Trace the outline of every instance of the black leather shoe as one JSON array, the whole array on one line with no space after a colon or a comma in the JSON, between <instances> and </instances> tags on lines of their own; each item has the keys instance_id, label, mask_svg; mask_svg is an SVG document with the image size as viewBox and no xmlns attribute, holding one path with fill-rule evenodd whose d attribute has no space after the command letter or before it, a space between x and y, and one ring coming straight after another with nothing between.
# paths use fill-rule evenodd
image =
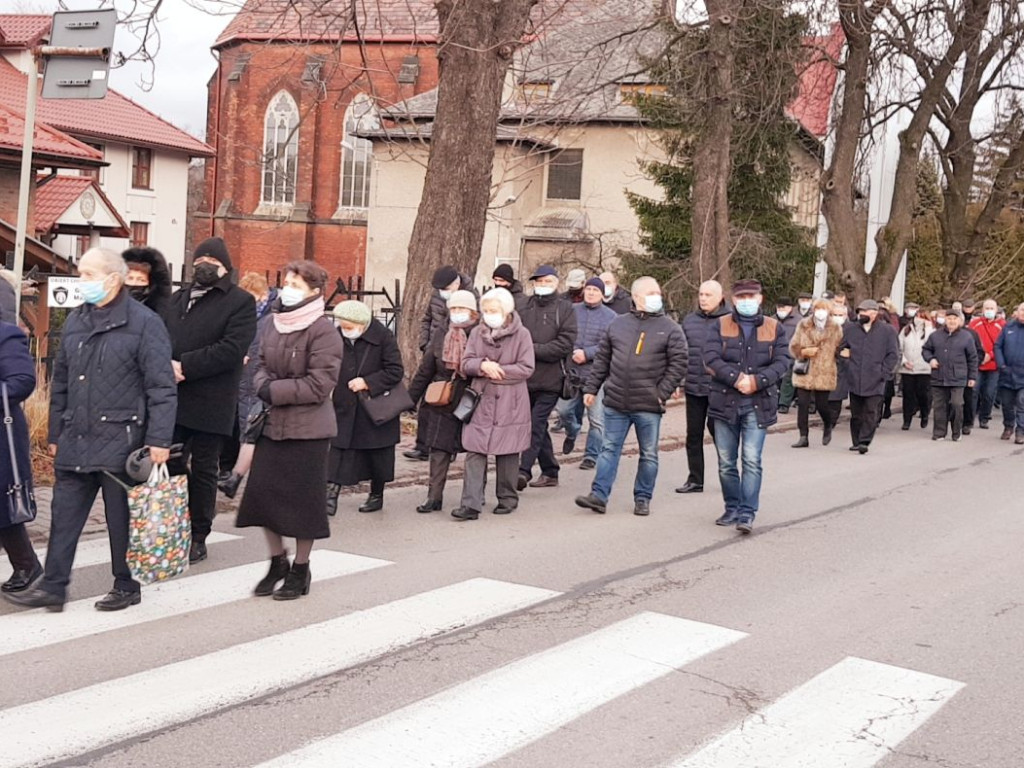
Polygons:
<instances>
[{"instance_id":1,"label":"black leather shoe","mask_svg":"<svg viewBox=\"0 0 1024 768\"><path fill-rule=\"evenodd\" d=\"M869 450L869 446L866 444L862 444L857 447L858 452L862 455L867 454Z\"/></svg>"},{"instance_id":2,"label":"black leather shoe","mask_svg":"<svg viewBox=\"0 0 1024 768\"><path fill-rule=\"evenodd\" d=\"M825 425L822 438L822 446L828 446L832 439L832 427L829 425Z\"/></svg>"},{"instance_id":3,"label":"black leather shoe","mask_svg":"<svg viewBox=\"0 0 1024 768\"><path fill-rule=\"evenodd\" d=\"M341 486L334 483L328 483L326 489L326 509L328 516L336 516L338 503Z\"/></svg>"},{"instance_id":4,"label":"black leather shoe","mask_svg":"<svg viewBox=\"0 0 1024 768\"><path fill-rule=\"evenodd\" d=\"M403 452L403 456L408 459L418 461L429 461L429 454L418 450L417 448L409 451Z\"/></svg>"},{"instance_id":5,"label":"black leather shoe","mask_svg":"<svg viewBox=\"0 0 1024 768\"><path fill-rule=\"evenodd\" d=\"M137 592L122 590L114 588L93 605L97 610L107 612L124 610L131 606L141 603L141 593Z\"/></svg>"},{"instance_id":6,"label":"black leather shoe","mask_svg":"<svg viewBox=\"0 0 1024 768\"><path fill-rule=\"evenodd\" d=\"M901 428L903 432L904 431L909 431L911 426L912 425L908 422L904 422Z\"/></svg>"},{"instance_id":7,"label":"black leather shoe","mask_svg":"<svg viewBox=\"0 0 1024 768\"><path fill-rule=\"evenodd\" d=\"M0 585L0 591L7 593L13 593L22 592L29 588L43 573L43 566L37 562L35 568L28 570L21 569L15 570L10 578L2 585Z\"/></svg>"},{"instance_id":8,"label":"black leather shoe","mask_svg":"<svg viewBox=\"0 0 1024 768\"><path fill-rule=\"evenodd\" d=\"M684 494L697 493L703 493L703 485L688 481L683 486L676 489L676 493Z\"/></svg>"},{"instance_id":9,"label":"black leather shoe","mask_svg":"<svg viewBox=\"0 0 1024 768\"><path fill-rule=\"evenodd\" d=\"M516 489L520 492L524 491L530 483L530 476L523 474L519 474L517 478Z\"/></svg>"},{"instance_id":10,"label":"black leather shoe","mask_svg":"<svg viewBox=\"0 0 1024 768\"><path fill-rule=\"evenodd\" d=\"M646 516L650 515L650 500L642 499L635 500L635 505L633 514L637 516Z\"/></svg>"},{"instance_id":11,"label":"black leather shoe","mask_svg":"<svg viewBox=\"0 0 1024 768\"><path fill-rule=\"evenodd\" d=\"M208 556L207 548L205 542L193 540L189 553L189 564L195 564L204 561Z\"/></svg>"},{"instance_id":12,"label":"black leather shoe","mask_svg":"<svg viewBox=\"0 0 1024 768\"><path fill-rule=\"evenodd\" d=\"M606 502L604 502L592 494L587 494L589 495L576 497L575 504L582 508L589 509L600 514L606 514Z\"/></svg>"},{"instance_id":13,"label":"black leather shoe","mask_svg":"<svg viewBox=\"0 0 1024 768\"><path fill-rule=\"evenodd\" d=\"M52 612L60 612L64 610L65 599L43 590L39 587L35 587L16 593L4 592L3 597L9 602L22 607L31 608L45 608Z\"/></svg>"},{"instance_id":14,"label":"black leather shoe","mask_svg":"<svg viewBox=\"0 0 1024 768\"><path fill-rule=\"evenodd\" d=\"M928 417L926 417L928 416L922 417L920 424L921 428L927 428L929 421Z\"/></svg>"},{"instance_id":15,"label":"black leather shoe","mask_svg":"<svg viewBox=\"0 0 1024 768\"><path fill-rule=\"evenodd\" d=\"M382 510L384 505L382 493L381 495L370 494L368 497L366 502L357 509L361 513L370 513Z\"/></svg>"},{"instance_id":16,"label":"black leather shoe","mask_svg":"<svg viewBox=\"0 0 1024 768\"><path fill-rule=\"evenodd\" d=\"M715 524L721 526L734 526L737 522L737 518L732 514L727 512L717 519L716 518Z\"/></svg>"},{"instance_id":17,"label":"black leather shoe","mask_svg":"<svg viewBox=\"0 0 1024 768\"><path fill-rule=\"evenodd\" d=\"M451 516L464 521L477 520L479 516L479 511L463 507L459 507L451 512Z\"/></svg>"},{"instance_id":18,"label":"black leather shoe","mask_svg":"<svg viewBox=\"0 0 1024 768\"><path fill-rule=\"evenodd\" d=\"M809 440L807 436L801 436L796 443L791 446L793 448L805 448L809 447Z\"/></svg>"},{"instance_id":19,"label":"black leather shoe","mask_svg":"<svg viewBox=\"0 0 1024 768\"><path fill-rule=\"evenodd\" d=\"M972 431L972 427L966 426L965 425L962 429L962 435L970 435Z\"/></svg>"},{"instance_id":20,"label":"black leather shoe","mask_svg":"<svg viewBox=\"0 0 1024 768\"><path fill-rule=\"evenodd\" d=\"M585 458L581 462L578 469L585 470L591 470L596 467L596 463L593 459Z\"/></svg>"},{"instance_id":21,"label":"black leather shoe","mask_svg":"<svg viewBox=\"0 0 1024 768\"><path fill-rule=\"evenodd\" d=\"M777 412L781 414L786 414L790 411L790 406L783 405L779 405L777 409Z\"/></svg>"},{"instance_id":22,"label":"black leather shoe","mask_svg":"<svg viewBox=\"0 0 1024 768\"><path fill-rule=\"evenodd\" d=\"M562 451L563 455L567 455L571 454L575 447L575 438L566 437L563 442Z\"/></svg>"},{"instance_id":23,"label":"black leather shoe","mask_svg":"<svg viewBox=\"0 0 1024 768\"><path fill-rule=\"evenodd\" d=\"M515 508L506 506L499 504L493 509L493 514L498 515L505 515L510 514L515 511Z\"/></svg>"},{"instance_id":24,"label":"black leather shoe","mask_svg":"<svg viewBox=\"0 0 1024 768\"><path fill-rule=\"evenodd\" d=\"M747 515L745 515L737 519L736 526L737 531L743 534L751 534L753 527L753 518Z\"/></svg>"},{"instance_id":25,"label":"black leather shoe","mask_svg":"<svg viewBox=\"0 0 1024 768\"><path fill-rule=\"evenodd\" d=\"M279 556L273 556L270 561L269 569L267 574L257 585L254 590L254 596L269 596L273 593L279 582L285 579L290 571L290 565L288 560L287 553Z\"/></svg>"},{"instance_id":26,"label":"black leather shoe","mask_svg":"<svg viewBox=\"0 0 1024 768\"><path fill-rule=\"evenodd\" d=\"M218 484L225 482L230 478L233 472L226 470L218 472Z\"/></svg>"},{"instance_id":27,"label":"black leather shoe","mask_svg":"<svg viewBox=\"0 0 1024 768\"><path fill-rule=\"evenodd\" d=\"M279 601L296 599L309 593L311 581L311 575L308 562L304 564L293 563L285 578L283 585L273 592L273 599Z\"/></svg>"},{"instance_id":28,"label":"black leather shoe","mask_svg":"<svg viewBox=\"0 0 1024 768\"><path fill-rule=\"evenodd\" d=\"M852 452L856 452L859 451L860 447L859 445L852 445L848 450Z\"/></svg>"},{"instance_id":29,"label":"black leather shoe","mask_svg":"<svg viewBox=\"0 0 1024 768\"><path fill-rule=\"evenodd\" d=\"M989 425L988 421L979 421L978 425L980 429L987 430L989 429Z\"/></svg>"},{"instance_id":30,"label":"black leather shoe","mask_svg":"<svg viewBox=\"0 0 1024 768\"><path fill-rule=\"evenodd\" d=\"M232 472L228 478L218 483L218 488L224 496L230 499L234 499L241 483L243 479L242 475Z\"/></svg>"},{"instance_id":31,"label":"black leather shoe","mask_svg":"<svg viewBox=\"0 0 1024 768\"><path fill-rule=\"evenodd\" d=\"M430 513L442 510L442 501L438 500L438 501L427 500L426 502L416 507L416 511L419 513Z\"/></svg>"}]
</instances>

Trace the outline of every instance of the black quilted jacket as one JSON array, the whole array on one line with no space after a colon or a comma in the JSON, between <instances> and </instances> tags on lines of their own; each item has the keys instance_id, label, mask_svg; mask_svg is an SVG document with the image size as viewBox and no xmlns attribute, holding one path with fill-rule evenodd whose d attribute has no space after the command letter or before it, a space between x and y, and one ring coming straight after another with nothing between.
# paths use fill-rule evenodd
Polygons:
<instances>
[{"instance_id":1,"label":"black quilted jacket","mask_svg":"<svg viewBox=\"0 0 1024 768\"><path fill-rule=\"evenodd\" d=\"M49 424L49 443L59 445L54 465L59 469L86 472L107 470L123 472L128 453L142 446L169 447L172 441L177 400L168 333L160 317L122 292L116 299L105 307L85 305L73 311L66 320L52 378Z\"/></svg>"}]
</instances>

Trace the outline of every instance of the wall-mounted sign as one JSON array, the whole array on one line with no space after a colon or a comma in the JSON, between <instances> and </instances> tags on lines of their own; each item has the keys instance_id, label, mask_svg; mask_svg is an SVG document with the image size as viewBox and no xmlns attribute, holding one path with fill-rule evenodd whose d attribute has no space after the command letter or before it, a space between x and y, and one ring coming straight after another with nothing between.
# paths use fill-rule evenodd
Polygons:
<instances>
[{"instance_id":1,"label":"wall-mounted sign","mask_svg":"<svg viewBox=\"0 0 1024 768\"><path fill-rule=\"evenodd\" d=\"M72 308L81 306L84 302L78 287L80 277L51 277L47 279L48 299L48 305L49 309L62 308Z\"/></svg>"}]
</instances>

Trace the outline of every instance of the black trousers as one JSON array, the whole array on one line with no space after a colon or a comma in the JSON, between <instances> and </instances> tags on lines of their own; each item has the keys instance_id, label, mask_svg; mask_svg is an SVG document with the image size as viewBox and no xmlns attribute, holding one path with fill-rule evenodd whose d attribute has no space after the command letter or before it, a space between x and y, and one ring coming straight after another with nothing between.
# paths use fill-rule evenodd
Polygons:
<instances>
[{"instance_id":1,"label":"black trousers","mask_svg":"<svg viewBox=\"0 0 1024 768\"><path fill-rule=\"evenodd\" d=\"M911 374L903 373L902 377L903 395L903 423L909 426L915 414L920 414L922 420L928 417L932 407L931 395L930 374Z\"/></svg>"},{"instance_id":2,"label":"black trousers","mask_svg":"<svg viewBox=\"0 0 1024 768\"><path fill-rule=\"evenodd\" d=\"M123 485L104 472L80 473L57 469L51 506L51 523L44 575L39 587L50 593L65 599L79 538L85 525L98 492L102 492L111 554L111 566L115 589L133 592L140 592L140 585L132 576L126 562L129 531L129 514L127 494Z\"/></svg>"},{"instance_id":3,"label":"black trousers","mask_svg":"<svg viewBox=\"0 0 1024 768\"><path fill-rule=\"evenodd\" d=\"M829 391L816 391L800 388L796 388L798 411L798 427L801 437L807 437L809 433L809 422L810 406L813 400L817 411L824 422L826 431L830 430L834 422L830 421L829 400L828 402Z\"/></svg>"},{"instance_id":4,"label":"black trousers","mask_svg":"<svg viewBox=\"0 0 1024 768\"><path fill-rule=\"evenodd\" d=\"M964 387L962 391L963 409L963 426L970 428L973 427L977 410L977 404L975 398L975 393L974 388Z\"/></svg>"},{"instance_id":5,"label":"black trousers","mask_svg":"<svg viewBox=\"0 0 1024 768\"><path fill-rule=\"evenodd\" d=\"M519 469L520 474L531 476L534 463L538 461L542 475L558 478L560 466L556 459L548 427L548 419L559 399L560 394L551 392L530 392L532 430L531 447L521 454Z\"/></svg>"},{"instance_id":6,"label":"black trousers","mask_svg":"<svg viewBox=\"0 0 1024 768\"><path fill-rule=\"evenodd\" d=\"M878 426L881 413L883 395L867 396L861 396L850 393L851 420L850 425L852 442L853 446L862 445L870 445Z\"/></svg>"},{"instance_id":7,"label":"black trousers","mask_svg":"<svg viewBox=\"0 0 1024 768\"><path fill-rule=\"evenodd\" d=\"M0 544L8 556L12 569L30 571L34 570L39 561L35 554L25 523L11 526L0 528Z\"/></svg>"},{"instance_id":8,"label":"black trousers","mask_svg":"<svg viewBox=\"0 0 1024 768\"><path fill-rule=\"evenodd\" d=\"M709 397L687 394L685 398L686 416L686 437L685 442L689 472L687 482L703 486L704 482L705 463L704 452L704 432L706 427L714 441L714 421L708 419Z\"/></svg>"},{"instance_id":9,"label":"black trousers","mask_svg":"<svg viewBox=\"0 0 1024 768\"><path fill-rule=\"evenodd\" d=\"M955 439L962 434L963 427L967 424L965 416L965 387L954 387L932 386L932 398L934 410L933 431L933 437L942 438L946 436L948 427L952 426L952 435Z\"/></svg>"},{"instance_id":10,"label":"black trousers","mask_svg":"<svg viewBox=\"0 0 1024 768\"><path fill-rule=\"evenodd\" d=\"M829 416L829 422L834 428L838 423L841 416L844 402L843 400L829 400L827 412Z\"/></svg>"},{"instance_id":11,"label":"black trousers","mask_svg":"<svg viewBox=\"0 0 1024 768\"><path fill-rule=\"evenodd\" d=\"M188 474L189 508L193 540L201 543L205 541L212 529L215 512L220 451L224 436L177 425L174 432L174 442L184 444L181 458L170 463L168 471L172 474Z\"/></svg>"}]
</instances>

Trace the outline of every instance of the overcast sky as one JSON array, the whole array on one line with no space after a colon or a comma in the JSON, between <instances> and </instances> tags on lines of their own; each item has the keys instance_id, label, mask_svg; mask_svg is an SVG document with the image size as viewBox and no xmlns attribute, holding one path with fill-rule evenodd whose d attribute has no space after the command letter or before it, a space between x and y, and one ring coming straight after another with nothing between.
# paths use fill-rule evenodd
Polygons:
<instances>
[{"instance_id":1,"label":"overcast sky","mask_svg":"<svg viewBox=\"0 0 1024 768\"><path fill-rule=\"evenodd\" d=\"M224 28L243 0L164 0L156 24L159 36L159 47L153 65L132 62L111 72L111 84L119 92L146 107L175 125L201 138L205 135L207 95L206 86L217 65L209 48ZM70 10L93 9L110 4L101 0L16 0L14 12L49 13L60 9L61 5ZM139 47L137 39L127 27L118 26L114 49L127 55ZM136 8L136 16L148 15L154 0L115 0L115 5L123 15Z\"/></svg>"}]
</instances>

